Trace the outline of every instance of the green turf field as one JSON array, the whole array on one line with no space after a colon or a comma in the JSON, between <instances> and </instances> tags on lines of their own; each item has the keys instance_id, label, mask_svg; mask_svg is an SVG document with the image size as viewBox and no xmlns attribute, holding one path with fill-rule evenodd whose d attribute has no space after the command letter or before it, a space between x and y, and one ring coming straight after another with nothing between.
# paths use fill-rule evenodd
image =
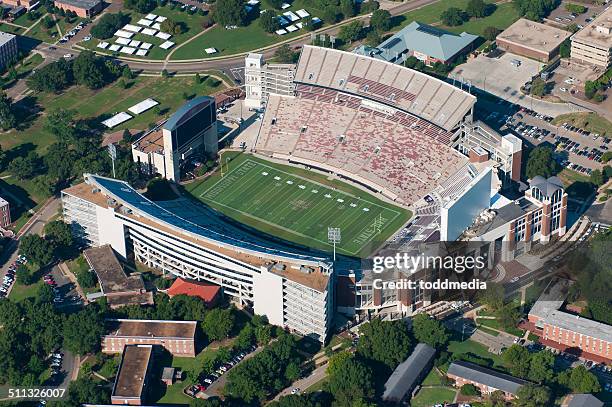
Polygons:
<instances>
[{"instance_id":1,"label":"green turf field","mask_svg":"<svg viewBox=\"0 0 612 407\"><path fill-rule=\"evenodd\" d=\"M338 252L355 256L366 256L373 248L368 243L375 241L379 242L387 238L411 217L408 211L383 202L360 190L336 181L331 181L319 174L313 174L300 169L268 162L243 153L223 167L224 176L214 176L192 189L192 195L229 216L265 232L291 241L329 251L331 247L327 240L327 227L341 228L342 240L337 246Z\"/></svg>"}]
</instances>

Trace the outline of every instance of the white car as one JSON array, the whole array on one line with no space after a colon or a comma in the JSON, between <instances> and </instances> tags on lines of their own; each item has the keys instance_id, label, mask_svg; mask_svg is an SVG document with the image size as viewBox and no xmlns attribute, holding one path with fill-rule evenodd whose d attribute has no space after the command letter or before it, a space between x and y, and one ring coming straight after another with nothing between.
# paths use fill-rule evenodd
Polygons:
<instances>
[{"instance_id":1,"label":"white car","mask_svg":"<svg viewBox=\"0 0 612 407\"><path fill-rule=\"evenodd\" d=\"M563 87L559 89L561 92L567 92L567 88Z\"/></svg>"},{"instance_id":2,"label":"white car","mask_svg":"<svg viewBox=\"0 0 612 407\"><path fill-rule=\"evenodd\" d=\"M83 39L83 41L87 41L91 40L92 37L88 35L89 36L85 36Z\"/></svg>"},{"instance_id":3,"label":"white car","mask_svg":"<svg viewBox=\"0 0 612 407\"><path fill-rule=\"evenodd\" d=\"M514 283L518 281L519 279L519 277L515 277L511 279L510 282L510 283Z\"/></svg>"},{"instance_id":4,"label":"white car","mask_svg":"<svg viewBox=\"0 0 612 407\"><path fill-rule=\"evenodd\" d=\"M294 388L293 390L292 388L291 394L294 395L299 393L301 389L299 388Z\"/></svg>"},{"instance_id":5,"label":"white car","mask_svg":"<svg viewBox=\"0 0 612 407\"><path fill-rule=\"evenodd\" d=\"M68 54L64 54L63 57L63 58L68 59L73 57L74 56L70 53L66 53Z\"/></svg>"}]
</instances>

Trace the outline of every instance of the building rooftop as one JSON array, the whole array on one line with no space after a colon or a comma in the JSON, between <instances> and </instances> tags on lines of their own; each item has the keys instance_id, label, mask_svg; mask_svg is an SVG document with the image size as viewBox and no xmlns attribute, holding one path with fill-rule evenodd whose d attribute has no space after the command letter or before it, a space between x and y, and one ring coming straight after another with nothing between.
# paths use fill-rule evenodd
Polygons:
<instances>
[{"instance_id":1,"label":"building rooftop","mask_svg":"<svg viewBox=\"0 0 612 407\"><path fill-rule=\"evenodd\" d=\"M541 318L546 318L550 312L557 310L562 306L567 296L569 287L568 280L558 279L550 282L549 284L540 295L538 299L529 311L529 315Z\"/></svg>"},{"instance_id":2,"label":"building rooftop","mask_svg":"<svg viewBox=\"0 0 612 407\"><path fill-rule=\"evenodd\" d=\"M431 346L421 343L419 343L407 359L396 368L385 384L385 390L382 399L385 401L390 401L399 402L405 398L407 392L413 389L419 376L435 356L436 351Z\"/></svg>"},{"instance_id":3,"label":"building rooftop","mask_svg":"<svg viewBox=\"0 0 612 407\"><path fill-rule=\"evenodd\" d=\"M176 130L182 123L191 118L194 112L198 112L210 103L214 103L214 98L207 96L199 96L189 101L180 107L168 120L164 125L163 128L172 131Z\"/></svg>"},{"instance_id":4,"label":"building rooftop","mask_svg":"<svg viewBox=\"0 0 612 407\"><path fill-rule=\"evenodd\" d=\"M8 204L8 201L1 197L0 198L0 206L3 206Z\"/></svg>"},{"instance_id":5,"label":"building rooftop","mask_svg":"<svg viewBox=\"0 0 612 407\"><path fill-rule=\"evenodd\" d=\"M179 295L184 295L198 297L208 303L214 300L220 291L220 287L216 285L200 281L186 280L181 278L177 278L168 290L168 294L172 296Z\"/></svg>"},{"instance_id":6,"label":"building rooftop","mask_svg":"<svg viewBox=\"0 0 612 407\"><path fill-rule=\"evenodd\" d=\"M107 319L106 321L109 333L105 336L124 337L163 338L180 339L194 339L197 325L197 321L142 320L130 319Z\"/></svg>"},{"instance_id":7,"label":"building rooftop","mask_svg":"<svg viewBox=\"0 0 612 407\"><path fill-rule=\"evenodd\" d=\"M500 372L477 365L469 362L461 361L452 362L448 369L447 374L456 376L497 389L498 389L511 394L516 394L521 387L529 382Z\"/></svg>"},{"instance_id":8,"label":"building rooftop","mask_svg":"<svg viewBox=\"0 0 612 407\"><path fill-rule=\"evenodd\" d=\"M571 32L544 24L528 20L524 18L521 18L497 36L498 41L500 39L537 51L543 51L549 53L556 49L561 43L571 36Z\"/></svg>"},{"instance_id":9,"label":"building rooftop","mask_svg":"<svg viewBox=\"0 0 612 407\"><path fill-rule=\"evenodd\" d=\"M571 400L567 406L568 407L603 407L604 403L600 400L591 394L576 394L570 396Z\"/></svg>"},{"instance_id":10,"label":"building rooftop","mask_svg":"<svg viewBox=\"0 0 612 407\"><path fill-rule=\"evenodd\" d=\"M161 128L158 128L147 133L142 137L133 143L133 148L139 151L146 153L155 153L163 155L164 151L163 133Z\"/></svg>"},{"instance_id":11,"label":"building rooftop","mask_svg":"<svg viewBox=\"0 0 612 407\"><path fill-rule=\"evenodd\" d=\"M7 43L16 37L14 34L8 33L1 31L0 32L0 47Z\"/></svg>"},{"instance_id":12,"label":"building rooftop","mask_svg":"<svg viewBox=\"0 0 612 407\"><path fill-rule=\"evenodd\" d=\"M608 50L612 48L612 7L609 7L604 11L590 23L572 36L572 40L577 40L602 47Z\"/></svg>"},{"instance_id":13,"label":"building rooftop","mask_svg":"<svg viewBox=\"0 0 612 407\"><path fill-rule=\"evenodd\" d=\"M63 4L75 7L88 10L93 8L102 2L100 1L102 0L55 0L57 4L58 3Z\"/></svg>"},{"instance_id":14,"label":"building rooftop","mask_svg":"<svg viewBox=\"0 0 612 407\"><path fill-rule=\"evenodd\" d=\"M320 292L324 292L327 288L329 280L329 276L321 272L320 268L314 268L302 266L298 269L291 265L280 263L272 263L268 265L269 272L281 276L289 280L313 289Z\"/></svg>"},{"instance_id":15,"label":"building rooftop","mask_svg":"<svg viewBox=\"0 0 612 407\"><path fill-rule=\"evenodd\" d=\"M528 186L538 188L545 196L550 198L556 192L563 189L563 183L557 176L553 176L546 179L543 177L538 175L531 179Z\"/></svg>"},{"instance_id":16,"label":"building rooftop","mask_svg":"<svg viewBox=\"0 0 612 407\"><path fill-rule=\"evenodd\" d=\"M125 398L141 398L142 396L153 348L151 345L127 345L124 349L119 370L113 388L112 397Z\"/></svg>"},{"instance_id":17,"label":"building rooftop","mask_svg":"<svg viewBox=\"0 0 612 407\"><path fill-rule=\"evenodd\" d=\"M90 248L84 251L83 254L89 265L93 269L97 276L104 294L131 292L140 292L145 290L144 282L140 276L127 276L110 245L103 245L105 246Z\"/></svg>"},{"instance_id":18,"label":"building rooftop","mask_svg":"<svg viewBox=\"0 0 612 407\"><path fill-rule=\"evenodd\" d=\"M544 318L544 322L562 329L575 332L580 334L612 343L612 327L606 324L585 318L580 316L557 310L554 310L549 313L547 317Z\"/></svg>"}]
</instances>

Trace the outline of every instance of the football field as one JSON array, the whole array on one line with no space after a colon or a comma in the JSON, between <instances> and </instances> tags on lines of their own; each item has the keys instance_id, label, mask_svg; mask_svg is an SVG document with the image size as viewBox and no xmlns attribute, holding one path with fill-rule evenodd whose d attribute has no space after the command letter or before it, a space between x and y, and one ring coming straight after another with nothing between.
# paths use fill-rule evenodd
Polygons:
<instances>
[{"instance_id":1,"label":"football field","mask_svg":"<svg viewBox=\"0 0 612 407\"><path fill-rule=\"evenodd\" d=\"M332 247L327 240L328 227L340 228L342 237L337 247L338 252L354 256L367 255L372 248L369 242L381 242L398 229L410 216L409 211L383 202L358 189L336 181L330 181L319 174L312 174L300 169L268 162L246 154L242 154L224 166L224 176L216 174L194 188L191 192L200 200L230 217L270 234L294 242L329 251Z\"/></svg>"}]
</instances>

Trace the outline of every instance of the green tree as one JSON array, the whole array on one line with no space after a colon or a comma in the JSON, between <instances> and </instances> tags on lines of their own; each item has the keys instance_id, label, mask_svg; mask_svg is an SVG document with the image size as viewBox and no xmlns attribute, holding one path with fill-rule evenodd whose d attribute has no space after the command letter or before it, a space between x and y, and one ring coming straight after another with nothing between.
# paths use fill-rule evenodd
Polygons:
<instances>
[{"instance_id":1,"label":"green tree","mask_svg":"<svg viewBox=\"0 0 612 407\"><path fill-rule=\"evenodd\" d=\"M380 33L388 32L391 28L391 15L388 10L378 9L373 12L370 21L370 25L372 29Z\"/></svg>"},{"instance_id":2,"label":"green tree","mask_svg":"<svg viewBox=\"0 0 612 407\"><path fill-rule=\"evenodd\" d=\"M559 164L555 161L553 151L550 147L542 146L537 146L529 154L526 167L526 174L527 178L531 179L538 175L543 177L548 178L559 172Z\"/></svg>"},{"instance_id":3,"label":"green tree","mask_svg":"<svg viewBox=\"0 0 612 407\"><path fill-rule=\"evenodd\" d=\"M354 0L340 0L340 5L341 11L345 18L350 18L355 16L357 11L356 10L356 6Z\"/></svg>"},{"instance_id":4,"label":"green tree","mask_svg":"<svg viewBox=\"0 0 612 407\"><path fill-rule=\"evenodd\" d=\"M0 146L0 172L4 171L6 165L7 157L7 153L3 150L1 144Z\"/></svg>"},{"instance_id":5,"label":"green tree","mask_svg":"<svg viewBox=\"0 0 612 407\"><path fill-rule=\"evenodd\" d=\"M112 14L114 13L105 13L97 20L97 24L92 27L91 32L92 36L96 38L101 40L111 38L117 30L124 26L131 19L127 15L120 13Z\"/></svg>"},{"instance_id":6,"label":"green tree","mask_svg":"<svg viewBox=\"0 0 612 407\"><path fill-rule=\"evenodd\" d=\"M379 362L385 365L392 370L408 356L412 349L412 344L406 324L402 321L382 321L378 318L371 321L360 326L360 338L357 347L357 353L365 358Z\"/></svg>"},{"instance_id":7,"label":"green tree","mask_svg":"<svg viewBox=\"0 0 612 407\"><path fill-rule=\"evenodd\" d=\"M465 10L469 17L481 18L486 16L487 12L487 4L482 0L470 0L467 5Z\"/></svg>"},{"instance_id":8,"label":"green tree","mask_svg":"<svg viewBox=\"0 0 612 407\"><path fill-rule=\"evenodd\" d=\"M91 307L87 307L79 312L68 316L63 326L64 347L71 352L82 355L93 352L100 346L100 338L104 331L104 324L102 318L95 308Z\"/></svg>"},{"instance_id":9,"label":"green tree","mask_svg":"<svg viewBox=\"0 0 612 407\"><path fill-rule=\"evenodd\" d=\"M259 24L263 30L271 34L280 28L280 23L276 15L270 10L264 10L264 13L260 16L259 20Z\"/></svg>"},{"instance_id":10,"label":"green tree","mask_svg":"<svg viewBox=\"0 0 612 407\"><path fill-rule=\"evenodd\" d=\"M503 307L504 292L504 288L501 284L495 283L489 283L486 290L481 291L478 296L478 300L481 304L485 306L487 310L491 312L495 312L499 309Z\"/></svg>"},{"instance_id":11,"label":"green tree","mask_svg":"<svg viewBox=\"0 0 612 407\"><path fill-rule=\"evenodd\" d=\"M598 187L604 184L605 182L604 176L601 170L597 169L594 169L590 175L590 182L597 186Z\"/></svg>"},{"instance_id":12,"label":"green tree","mask_svg":"<svg viewBox=\"0 0 612 407\"><path fill-rule=\"evenodd\" d=\"M44 266L48 264L52 261L55 248L52 241L51 243L40 236L33 234L22 237L19 248L20 253L24 255L34 263L40 266Z\"/></svg>"},{"instance_id":13,"label":"green tree","mask_svg":"<svg viewBox=\"0 0 612 407\"><path fill-rule=\"evenodd\" d=\"M339 38L343 41L348 43L362 39L365 33L363 23L360 21L353 21L348 24L341 26L339 34Z\"/></svg>"},{"instance_id":14,"label":"green tree","mask_svg":"<svg viewBox=\"0 0 612 407\"><path fill-rule=\"evenodd\" d=\"M151 12L156 6L156 2L153 0L124 0L124 6L129 9L134 10L138 12L143 14Z\"/></svg>"},{"instance_id":15,"label":"green tree","mask_svg":"<svg viewBox=\"0 0 612 407\"><path fill-rule=\"evenodd\" d=\"M272 338L272 333L273 327L270 325L262 325L264 326L259 326L255 328L255 336L256 340L259 345L265 345L269 343Z\"/></svg>"},{"instance_id":16,"label":"green tree","mask_svg":"<svg viewBox=\"0 0 612 407\"><path fill-rule=\"evenodd\" d=\"M514 344L502 352L502 358L504 361L510 368L512 375L523 378L528 377L531 361L531 357L527 349L517 344Z\"/></svg>"},{"instance_id":17,"label":"green tree","mask_svg":"<svg viewBox=\"0 0 612 407\"><path fill-rule=\"evenodd\" d=\"M365 41L367 46L375 47L379 45L382 41L382 38L377 30L370 30L367 35Z\"/></svg>"},{"instance_id":18,"label":"green tree","mask_svg":"<svg viewBox=\"0 0 612 407\"><path fill-rule=\"evenodd\" d=\"M533 95L540 97L544 96L547 92L547 85L545 81L540 78L535 78L532 82L530 93Z\"/></svg>"},{"instance_id":19,"label":"green tree","mask_svg":"<svg viewBox=\"0 0 612 407\"><path fill-rule=\"evenodd\" d=\"M316 402L313 396L309 394L302 395L290 395L282 397L277 401L274 401L268 404L271 407L321 407L321 404ZM352 407L357 407L356 405Z\"/></svg>"},{"instance_id":20,"label":"green tree","mask_svg":"<svg viewBox=\"0 0 612 407\"><path fill-rule=\"evenodd\" d=\"M43 284L38 288L36 296L36 301L40 303L50 303L53 301L54 295L55 297L52 287L47 284Z\"/></svg>"},{"instance_id":21,"label":"green tree","mask_svg":"<svg viewBox=\"0 0 612 407\"><path fill-rule=\"evenodd\" d=\"M540 19L544 17L557 6L557 0L513 0L514 7L518 11L520 15L535 21Z\"/></svg>"},{"instance_id":22,"label":"green tree","mask_svg":"<svg viewBox=\"0 0 612 407\"><path fill-rule=\"evenodd\" d=\"M181 34L187 30L187 29L186 25L182 22L177 22L169 18L162 22L160 26L162 31L165 32L175 35L177 35Z\"/></svg>"},{"instance_id":23,"label":"green tree","mask_svg":"<svg viewBox=\"0 0 612 407\"><path fill-rule=\"evenodd\" d=\"M555 355L549 351L545 350L536 353L531 356L530 365L530 369L527 376L528 380L539 383L546 383L551 382L554 376L553 368L555 360Z\"/></svg>"},{"instance_id":24,"label":"green tree","mask_svg":"<svg viewBox=\"0 0 612 407\"><path fill-rule=\"evenodd\" d=\"M77 83L86 86L91 89L98 89L104 86L107 81L107 74L106 67L102 59L98 57L91 51L82 51L73 62L73 71L74 77Z\"/></svg>"},{"instance_id":25,"label":"green tree","mask_svg":"<svg viewBox=\"0 0 612 407\"><path fill-rule=\"evenodd\" d=\"M218 0L215 2L213 14L214 20L222 26L226 27L231 26L241 26L245 25L247 16L243 1L241 0Z\"/></svg>"},{"instance_id":26,"label":"green tree","mask_svg":"<svg viewBox=\"0 0 612 407\"><path fill-rule=\"evenodd\" d=\"M412 318L413 327L412 327L414 336L419 342L426 343L434 348L439 349L448 343L449 336L443 324L439 321L430 317L424 313L420 313Z\"/></svg>"},{"instance_id":27,"label":"green tree","mask_svg":"<svg viewBox=\"0 0 612 407\"><path fill-rule=\"evenodd\" d=\"M40 159L38 155L35 151L31 151L24 157L18 157L11 160L8 167L8 171L19 179L21 180L30 179L36 174L39 167Z\"/></svg>"},{"instance_id":28,"label":"green tree","mask_svg":"<svg viewBox=\"0 0 612 407\"><path fill-rule=\"evenodd\" d=\"M46 117L43 125L44 129L50 132L62 143L54 148L62 148L75 142L79 131L75 119L76 111L74 110L60 108L50 112ZM53 153L57 153L55 149Z\"/></svg>"},{"instance_id":29,"label":"green tree","mask_svg":"<svg viewBox=\"0 0 612 407\"><path fill-rule=\"evenodd\" d=\"M532 384L526 384L519 389L517 393L516 398L513 402L513 406L520 407L543 407L548 406L550 401L551 395L550 390L544 386L540 386Z\"/></svg>"},{"instance_id":30,"label":"green tree","mask_svg":"<svg viewBox=\"0 0 612 407\"><path fill-rule=\"evenodd\" d=\"M559 383L569 388L573 393L596 393L602 390L597 378L594 374L587 370L583 365L580 365L573 369L569 369L564 371L559 375L558 380Z\"/></svg>"},{"instance_id":31,"label":"green tree","mask_svg":"<svg viewBox=\"0 0 612 407\"><path fill-rule=\"evenodd\" d=\"M282 63L291 63L296 62L299 55L296 51L295 53L288 44L283 44L276 50L274 55L277 60Z\"/></svg>"},{"instance_id":32,"label":"green tree","mask_svg":"<svg viewBox=\"0 0 612 407\"><path fill-rule=\"evenodd\" d=\"M330 392L333 396L338 406L351 406L355 403L374 396L374 383L373 374L370 368L356 357L352 356L342 360L333 373L328 376L329 377L327 386Z\"/></svg>"},{"instance_id":33,"label":"green tree","mask_svg":"<svg viewBox=\"0 0 612 407\"><path fill-rule=\"evenodd\" d=\"M83 377L69 383L66 399L49 403L53 407L79 407L85 404L103 404L108 403L108 399L110 398L110 392L107 386L100 386L89 378Z\"/></svg>"},{"instance_id":34,"label":"green tree","mask_svg":"<svg viewBox=\"0 0 612 407\"><path fill-rule=\"evenodd\" d=\"M122 71L122 77L127 80L131 80L134 78L134 74L128 65L125 65Z\"/></svg>"},{"instance_id":35,"label":"green tree","mask_svg":"<svg viewBox=\"0 0 612 407\"><path fill-rule=\"evenodd\" d=\"M483 31L483 36L486 40L490 41L494 41L501 31L497 27L491 26L487 26Z\"/></svg>"},{"instance_id":36,"label":"green tree","mask_svg":"<svg viewBox=\"0 0 612 407\"><path fill-rule=\"evenodd\" d=\"M0 128L5 131L14 128L17 122L11 98L7 96L5 92L0 92Z\"/></svg>"},{"instance_id":37,"label":"green tree","mask_svg":"<svg viewBox=\"0 0 612 407\"><path fill-rule=\"evenodd\" d=\"M559 54L561 58L569 58L571 53L571 42L569 38L568 38L560 44L559 49Z\"/></svg>"},{"instance_id":38,"label":"green tree","mask_svg":"<svg viewBox=\"0 0 612 407\"><path fill-rule=\"evenodd\" d=\"M460 392L462 395L469 396L479 396L481 392L480 392L479 388L478 388L472 384L466 384L461 387Z\"/></svg>"},{"instance_id":39,"label":"green tree","mask_svg":"<svg viewBox=\"0 0 612 407\"><path fill-rule=\"evenodd\" d=\"M231 309L222 309L216 308L207 313L202 324L204 331L210 340L221 340L227 338L233 330L235 322L235 316Z\"/></svg>"},{"instance_id":40,"label":"green tree","mask_svg":"<svg viewBox=\"0 0 612 407\"><path fill-rule=\"evenodd\" d=\"M466 14L461 10L455 7L451 7L441 13L440 18L444 25L451 26L458 26L462 24L466 19Z\"/></svg>"}]
</instances>

